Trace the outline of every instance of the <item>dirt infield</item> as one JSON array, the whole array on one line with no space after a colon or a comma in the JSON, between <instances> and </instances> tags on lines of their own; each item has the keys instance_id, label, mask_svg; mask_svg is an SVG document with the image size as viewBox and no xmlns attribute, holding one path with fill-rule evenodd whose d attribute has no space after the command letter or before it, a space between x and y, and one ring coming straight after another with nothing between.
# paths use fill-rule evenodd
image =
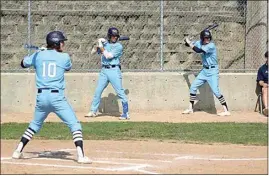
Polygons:
<instances>
[{"instance_id":1,"label":"dirt infield","mask_svg":"<svg viewBox=\"0 0 269 176\"><path fill-rule=\"evenodd\" d=\"M54 141L50 140L42 141L34 140L25 148L25 155L28 159L15 160L10 158L13 150L16 146L17 141L10 140L6 141L1 140L1 174L267 174L267 147L255 146L229 145L203 145L175 143L152 141L85 141L85 153L93 160L93 164L78 164L74 161L76 158L73 141Z\"/></svg>"},{"instance_id":2,"label":"dirt infield","mask_svg":"<svg viewBox=\"0 0 269 176\"><path fill-rule=\"evenodd\" d=\"M32 140L24 150L26 159L16 160L10 158L13 151L16 147L18 140L1 140L1 174L268 174L268 166L267 146L250 146L236 145L216 144L212 145L190 144L184 144L179 142L159 141L93 141L85 141L85 154L93 160L93 164L79 164L75 162L76 157L74 145L72 141L47 140L43 141L37 140ZM186 122L190 123L197 122L258 122L267 123L267 118L258 113L250 112L232 112L232 116L228 117L219 117L214 114L209 114L205 112L197 112L191 115L183 116L180 111L162 111L160 112L137 112L131 114L131 121L147 121L170 122ZM32 114L1 114L1 123L12 122L29 122L32 118ZM76 113L80 121L118 121L116 114L102 115L93 119L87 119L83 117L84 113ZM46 121L61 121L54 115L50 115Z\"/></svg>"}]
</instances>

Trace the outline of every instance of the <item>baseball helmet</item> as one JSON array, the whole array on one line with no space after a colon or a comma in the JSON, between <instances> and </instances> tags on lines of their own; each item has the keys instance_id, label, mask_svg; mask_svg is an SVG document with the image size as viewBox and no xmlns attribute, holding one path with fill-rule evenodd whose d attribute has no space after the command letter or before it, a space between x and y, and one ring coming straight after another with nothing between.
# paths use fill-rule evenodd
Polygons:
<instances>
[{"instance_id":1,"label":"baseball helmet","mask_svg":"<svg viewBox=\"0 0 269 176\"><path fill-rule=\"evenodd\" d=\"M117 28L113 27L109 28L108 31L107 36L108 40L111 40L112 35L113 36L117 36L119 38L120 37L119 30Z\"/></svg>"},{"instance_id":2,"label":"baseball helmet","mask_svg":"<svg viewBox=\"0 0 269 176\"><path fill-rule=\"evenodd\" d=\"M49 33L48 33L46 37L46 41L48 46L60 46L60 43L67 40L67 39L64 34L63 32L59 31L53 31Z\"/></svg>"},{"instance_id":3,"label":"baseball helmet","mask_svg":"<svg viewBox=\"0 0 269 176\"><path fill-rule=\"evenodd\" d=\"M268 51L267 51L264 56L266 57L264 58L268 58Z\"/></svg>"},{"instance_id":4,"label":"baseball helmet","mask_svg":"<svg viewBox=\"0 0 269 176\"><path fill-rule=\"evenodd\" d=\"M212 40L212 36L210 31L206 29L207 30L203 30L200 34L200 38L203 42L204 38L210 38L208 39Z\"/></svg>"}]
</instances>

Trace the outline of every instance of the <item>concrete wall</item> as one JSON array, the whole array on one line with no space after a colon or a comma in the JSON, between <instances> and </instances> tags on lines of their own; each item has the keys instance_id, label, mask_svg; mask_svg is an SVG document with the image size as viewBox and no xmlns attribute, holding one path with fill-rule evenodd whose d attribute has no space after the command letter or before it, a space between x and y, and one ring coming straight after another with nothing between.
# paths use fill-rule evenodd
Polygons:
<instances>
[{"instance_id":1,"label":"concrete wall","mask_svg":"<svg viewBox=\"0 0 269 176\"><path fill-rule=\"evenodd\" d=\"M173 110L184 109L188 107L189 97L189 87L194 78L194 74L184 74L175 72L153 73L129 73L127 72L123 74L123 84L129 99L130 107L130 111L147 110ZM35 86L35 78L33 73L1 73L1 113L10 112L33 112L35 104L36 89ZM257 99L255 92L256 88L256 74L248 73L243 74L239 73L224 73L220 75L220 85L221 91L225 98L231 110L253 110ZM83 112L88 111L93 97L98 78L98 73L68 73L66 76L66 97L76 111ZM203 111L214 112L221 107L219 102L213 95L207 84L199 88L198 97L200 100L195 107L197 109L202 109ZM103 93L100 108L100 112L121 112L121 104L110 84Z\"/></svg>"}]
</instances>

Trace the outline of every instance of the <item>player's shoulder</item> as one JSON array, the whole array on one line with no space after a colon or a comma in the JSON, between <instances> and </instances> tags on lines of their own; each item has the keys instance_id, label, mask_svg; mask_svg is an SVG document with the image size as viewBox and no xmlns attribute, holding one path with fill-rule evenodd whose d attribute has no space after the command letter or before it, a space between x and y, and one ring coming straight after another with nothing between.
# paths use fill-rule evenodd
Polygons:
<instances>
[{"instance_id":1,"label":"player's shoulder","mask_svg":"<svg viewBox=\"0 0 269 176\"><path fill-rule=\"evenodd\" d=\"M206 45L208 46L206 47L212 48L216 48L216 46L214 42L212 41Z\"/></svg>"},{"instance_id":2,"label":"player's shoulder","mask_svg":"<svg viewBox=\"0 0 269 176\"><path fill-rule=\"evenodd\" d=\"M69 54L64 52L58 52L58 57L59 55L58 59L58 63L59 62L63 63L70 62L71 59Z\"/></svg>"},{"instance_id":3,"label":"player's shoulder","mask_svg":"<svg viewBox=\"0 0 269 176\"><path fill-rule=\"evenodd\" d=\"M193 42L195 43L193 44L197 45L201 45L201 41L199 40Z\"/></svg>"},{"instance_id":4,"label":"player's shoulder","mask_svg":"<svg viewBox=\"0 0 269 176\"><path fill-rule=\"evenodd\" d=\"M262 66L261 65L259 69L263 70L267 70L268 69L268 65L264 64Z\"/></svg>"},{"instance_id":5,"label":"player's shoulder","mask_svg":"<svg viewBox=\"0 0 269 176\"><path fill-rule=\"evenodd\" d=\"M264 69L268 69L264 67L267 65L264 64L260 66L258 70L258 73L263 72Z\"/></svg>"},{"instance_id":6,"label":"player's shoulder","mask_svg":"<svg viewBox=\"0 0 269 176\"><path fill-rule=\"evenodd\" d=\"M69 59L70 57L70 55L68 53L64 52L58 52L60 56L66 59Z\"/></svg>"},{"instance_id":7,"label":"player's shoulder","mask_svg":"<svg viewBox=\"0 0 269 176\"><path fill-rule=\"evenodd\" d=\"M123 45L119 42L118 42L115 44L117 48L122 49L123 47Z\"/></svg>"}]
</instances>

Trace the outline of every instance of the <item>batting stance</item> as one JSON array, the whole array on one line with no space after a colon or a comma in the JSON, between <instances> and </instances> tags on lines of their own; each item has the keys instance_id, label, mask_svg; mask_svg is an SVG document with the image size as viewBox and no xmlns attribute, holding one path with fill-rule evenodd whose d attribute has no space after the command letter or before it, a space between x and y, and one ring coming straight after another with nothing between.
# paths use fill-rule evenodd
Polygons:
<instances>
[{"instance_id":1,"label":"batting stance","mask_svg":"<svg viewBox=\"0 0 269 176\"><path fill-rule=\"evenodd\" d=\"M107 35L108 41L106 39L102 38L98 39L98 43L97 45L101 55L101 59L102 67L99 77L97 88L96 88L91 107L90 112L84 117L96 117L97 115L97 110L100 104L101 96L102 93L107 86L109 82L111 83L118 96L121 99L122 103L123 111L122 116L118 118L121 120L130 119L129 115L128 106L128 102L127 97L122 86L122 75L121 70L120 59L123 53L123 47L121 43L117 42L120 36L118 28L112 27L108 29L108 31Z\"/></svg>"},{"instance_id":2,"label":"batting stance","mask_svg":"<svg viewBox=\"0 0 269 176\"><path fill-rule=\"evenodd\" d=\"M212 90L214 94L218 99L222 105L224 110L225 111L218 114L220 116L228 116L231 114L229 113L227 104L223 96L220 92L219 87L219 71L218 64L216 47L212 40L212 36L209 30L205 30L200 33L200 40L195 42L191 42L189 38L185 38L185 45L190 47L197 53L201 54L202 60L203 68L195 79L190 88L190 103L189 108L184 111L183 114L188 114L193 113L193 108L194 102L196 99L196 93L198 88L206 82L208 83Z\"/></svg>"},{"instance_id":3,"label":"batting stance","mask_svg":"<svg viewBox=\"0 0 269 176\"><path fill-rule=\"evenodd\" d=\"M32 66L35 68L36 76L36 80L37 94L35 110L34 115L34 119L31 121L29 126L24 133L19 144L14 152L12 157L15 159L23 158L22 152L27 143L31 140L35 133L37 133L41 128L43 124L49 113L54 112L69 128L73 135L73 140L75 144L77 151L77 163L92 163L84 154L83 147L83 142L82 127L69 103L67 101L64 95L65 83L64 76L64 72L70 70L72 66L71 62L70 57L67 53L63 53L64 43L67 39L62 32L58 31L53 31L48 34L46 38L47 46L47 50L40 50L36 52L29 56L24 57L24 58L21 62L21 67L26 68Z\"/></svg>"}]
</instances>

